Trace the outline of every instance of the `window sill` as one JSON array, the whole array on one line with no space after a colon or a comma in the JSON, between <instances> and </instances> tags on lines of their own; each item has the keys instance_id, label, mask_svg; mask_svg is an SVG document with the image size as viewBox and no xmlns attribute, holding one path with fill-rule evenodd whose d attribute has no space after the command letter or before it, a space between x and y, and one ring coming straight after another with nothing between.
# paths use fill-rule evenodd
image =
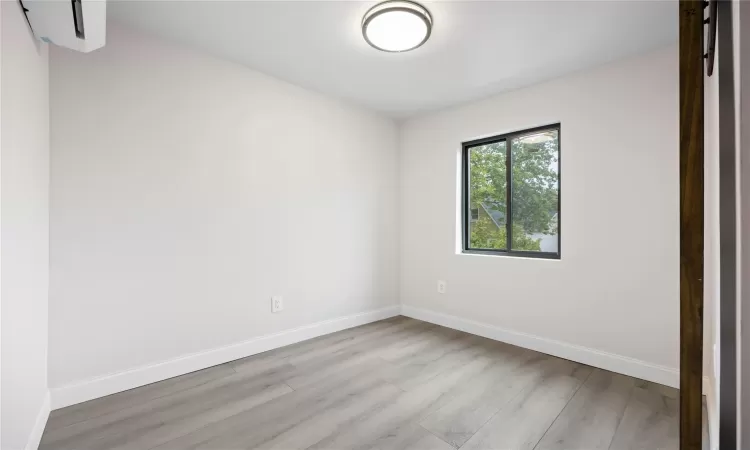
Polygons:
<instances>
[{"instance_id":1,"label":"window sill","mask_svg":"<svg viewBox=\"0 0 750 450\"><path fill-rule=\"evenodd\" d=\"M472 250L462 250L457 253L458 255L467 256L494 257L503 257L524 259L533 260L560 261L561 259L560 254L547 253L531 254L527 252L510 252L494 251Z\"/></svg>"}]
</instances>

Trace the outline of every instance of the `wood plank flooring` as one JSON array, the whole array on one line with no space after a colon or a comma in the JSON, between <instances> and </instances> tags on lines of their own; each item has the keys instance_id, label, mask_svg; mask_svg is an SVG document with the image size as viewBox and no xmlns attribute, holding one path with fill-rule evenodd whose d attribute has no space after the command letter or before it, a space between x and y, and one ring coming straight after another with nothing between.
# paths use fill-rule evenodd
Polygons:
<instances>
[{"instance_id":1,"label":"wood plank flooring","mask_svg":"<svg viewBox=\"0 0 750 450\"><path fill-rule=\"evenodd\" d=\"M598 449L678 449L678 391L636 379L404 317L397 317L333 334L52 412L39 449L44 450L178 450L191 449L230 450L249 449L474 450L497 449L527 450Z\"/></svg>"}]
</instances>

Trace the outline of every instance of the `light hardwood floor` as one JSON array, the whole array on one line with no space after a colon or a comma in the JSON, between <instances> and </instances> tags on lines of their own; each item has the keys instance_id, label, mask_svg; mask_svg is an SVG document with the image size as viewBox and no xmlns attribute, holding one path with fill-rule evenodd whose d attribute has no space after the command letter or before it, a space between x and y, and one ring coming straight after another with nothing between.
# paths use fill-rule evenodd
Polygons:
<instances>
[{"instance_id":1,"label":"light hardwood floor","mask_svg":"<svg viewBox=\"0 0 750 450\"><path fill-rule=\"evenodd\" d=\"M582 449L678 449L677 390L408 318L397 317L326 336L52 412L40 446L41 450L206 449L371 449L376 450Z\"/></svg>"}]
</instances>

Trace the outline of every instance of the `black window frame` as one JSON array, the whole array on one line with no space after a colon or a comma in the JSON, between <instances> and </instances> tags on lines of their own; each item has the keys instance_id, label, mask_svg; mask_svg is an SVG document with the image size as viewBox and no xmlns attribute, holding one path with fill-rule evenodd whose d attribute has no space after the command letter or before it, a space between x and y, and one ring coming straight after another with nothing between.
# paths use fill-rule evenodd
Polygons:
<instances>
[{"instance_id":1,"label":"black window frame","mask_svg":"<svg viewBox=\"0 0 750 450\"><path fill-rule=\"evenodd\" d=\"M462 143L461 167L461 180L462 248L463 254L476 254L547 259L561 259L562 213L561 202L562 196L561 147L561 123L555 123L548 125L520 130ZM518 137L532 133L557 130L558 136L558 146L557 153L558 175L557 234L558 241L557 252L548 252L521 250L512 250L512 223L513 219L512 212L512 160L511 141ZM506 232L506 250L470 248L470 235L469 186L469 152L472 147L496 143L506 141Z\"/></svg>"}]
</instances>

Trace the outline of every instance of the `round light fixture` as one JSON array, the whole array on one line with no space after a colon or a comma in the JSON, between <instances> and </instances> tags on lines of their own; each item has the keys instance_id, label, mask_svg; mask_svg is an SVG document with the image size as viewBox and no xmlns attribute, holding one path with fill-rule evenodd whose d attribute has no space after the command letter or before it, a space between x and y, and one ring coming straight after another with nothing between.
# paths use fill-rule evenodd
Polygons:
<instances>
[{"instance_id":1,"label":"round light fixture","mask_svg":"<svg viewBox=\"0 0 750 450\"><path fill-rule=\"evenodd\" d=\"M432 25L432 18L428 10L418 3L404 0L390 0L378 4L367 11L363 18L362 29L364 39L373 47L379 50L390 52L402 52L412 50L424 44L430 36Z\"/></svg>"}]
</instances>

